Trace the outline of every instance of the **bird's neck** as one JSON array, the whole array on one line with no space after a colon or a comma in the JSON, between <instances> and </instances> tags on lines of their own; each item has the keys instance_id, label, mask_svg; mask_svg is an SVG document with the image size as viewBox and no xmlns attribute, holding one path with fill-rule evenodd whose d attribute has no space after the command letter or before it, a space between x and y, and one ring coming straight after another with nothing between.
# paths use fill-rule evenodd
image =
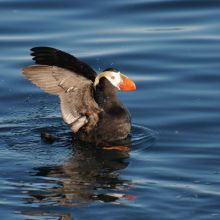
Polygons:
<instances>
[{"instance_id":1,"label":"bird's neck","mask_svg":"<svg viewBox=\"0 0 220 220\"><path fill-rule=\"evenodd\" d=\"M114 104L114 106L120 104L120 102L116 94L116 93L118 90L117 88L110 83L107 79L103 77L100 81L99 83L100 84L96 86L96 88L94 96L95 100L100 108L104 110L107 109L111 108Z\"/></svg>"}]
</instances>

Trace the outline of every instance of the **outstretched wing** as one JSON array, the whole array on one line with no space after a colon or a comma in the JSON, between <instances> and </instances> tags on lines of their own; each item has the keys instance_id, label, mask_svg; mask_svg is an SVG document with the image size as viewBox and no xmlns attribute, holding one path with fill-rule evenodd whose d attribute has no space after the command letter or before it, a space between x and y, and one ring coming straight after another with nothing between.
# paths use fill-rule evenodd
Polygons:
<instances>
[{"instance_id":1,"label":"outstretched wing","mask_svg":"<svg viewBox=\"0 0 220 220\"><path fill-rule=\"evenodd\" d=\"M29 66L22 69L23 73L21 74L25 75L25 78L31 80L31 82L50 94L55 94L59 96L60 100L62 116L65 122L69 124L72 131L77 132L81 127L85 125L87 132L91 130L96 124L98 120L98 115L102 110L98 106L94 99L93 94L93 83L89 80L82 76L78 75L71 71L58 67L54 66L40 65L32 65L34 66Z\"/></svg>"},{"instance_id":2,"label":"outstretched wing","mask_svg":"<svg viewBox=\"0 0 220 220\"><path fill-rule=\"evenodd\" d=\"M55 66L56 66L70 70L89 79L94 82L95 78L96 78L97 74L90 66L83 62L79 60L75 57L67 53L54 48L46 47L35 47L30 50L34 52L30 54L35 57L32 58L34 59L36 64L46 65Z\"/></svg>"}]
</instances>

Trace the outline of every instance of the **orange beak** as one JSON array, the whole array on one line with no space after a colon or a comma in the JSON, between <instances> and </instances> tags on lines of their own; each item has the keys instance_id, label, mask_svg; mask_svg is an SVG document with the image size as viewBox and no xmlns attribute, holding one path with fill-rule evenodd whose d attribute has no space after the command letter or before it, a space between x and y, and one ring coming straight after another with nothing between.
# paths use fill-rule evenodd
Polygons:
<instances>
[{"instance_id":1,"label":"orange beak","mask_svg":"<svg viewBox=\"0 0 220 220\"><path fill-rule=\"evenodd\" d=\"M122 74L120 74L121 78L120 87L119 85L120 89L120 90L125 91L135 90L136 88L136 87L135 83L126 76Z\"/></svg>"}]
</instances>

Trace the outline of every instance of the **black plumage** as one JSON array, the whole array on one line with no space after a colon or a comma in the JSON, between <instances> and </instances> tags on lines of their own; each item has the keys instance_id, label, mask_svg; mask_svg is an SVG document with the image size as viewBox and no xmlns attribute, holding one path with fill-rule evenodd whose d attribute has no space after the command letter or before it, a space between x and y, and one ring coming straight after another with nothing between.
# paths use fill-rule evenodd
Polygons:
<instances>
[{"instance_id":1,"label":"black plumage","mask_svg":"<svg viewBox=\"0 0 220 220\"><path fill-rule=\"evenodd\" d=\"M67 69L85 77L91 80L92 82L96 78L97 74L90 66L83 62L78 59L72 55L54 48L46 47L35 47L30 50L34 52L32 53L31 53L36 64L40 64L52 66L55 66Z\"/></svg>"},{"instance_id":2,"label":"black plumage","mask_svg":"<svg viewBox=\"0 0 220 220\"><path fill-rule=\"evenodd\" d=\"M32 54L37 65L30 66L23 68L25 78L31 80L33 84L37 85L46 92L58 95L60 99L61 110L64 121L69 124L74 133L76 138L82 141L93 142L111 142L125 138L129 134L131 127L131 118L129 112L125 106L121 104L116 94L119 89L126 90L132 90L136 88L133 82L123 75L117 70L112 68L107 69L97 76L97 73L89 66L75 57L69 54L53 48L45 47L36 47L31 49L34 53ZM110 80L120 76L120 82L115 86Z\"/></svg>"}]
</instances>

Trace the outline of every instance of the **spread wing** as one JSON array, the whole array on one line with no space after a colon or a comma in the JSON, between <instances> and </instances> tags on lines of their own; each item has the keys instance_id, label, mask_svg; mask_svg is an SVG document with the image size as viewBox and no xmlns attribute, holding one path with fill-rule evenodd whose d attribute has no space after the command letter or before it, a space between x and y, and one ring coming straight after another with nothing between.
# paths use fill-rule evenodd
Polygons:
<instances>
[{"instance_id":1,"label":"spread wing","mask_svg":"<svg viewBox=\"0 0 220 220\"><path fill-rule=\"evenodd\" d=\"M56 66L70 70L89 79L94 82L95 78L96 78L97 74L90 66L74 57L74 56L67 53L54 48L46 47L35 47L30 50L34 52L30 54L35 57L32 58L34 59L36 64L46 65L55 66Z\"/></svg>"},{"instance_id":2,"label":"spread wing","mask_svg":"<svg viewBox=\"0 0 220 220\"><path fill-rule=\"evenodd\" d=\"M89 132L96 124L98 120L98 115L102 110L98 106L93 97L93 83L89 80L82 76L76 74L68 70L58 67L54 66L40 65L32 65L34 66L29 66L22 69L23 73L21 74L25 75L25 78L31 80L31 82L39 87L49 94L55 94L59 96L60 100L62 116L65 122L69 124L72 131L77 132L82 126L86 125L87 132Z\"/></svg>"}]
</instances>

